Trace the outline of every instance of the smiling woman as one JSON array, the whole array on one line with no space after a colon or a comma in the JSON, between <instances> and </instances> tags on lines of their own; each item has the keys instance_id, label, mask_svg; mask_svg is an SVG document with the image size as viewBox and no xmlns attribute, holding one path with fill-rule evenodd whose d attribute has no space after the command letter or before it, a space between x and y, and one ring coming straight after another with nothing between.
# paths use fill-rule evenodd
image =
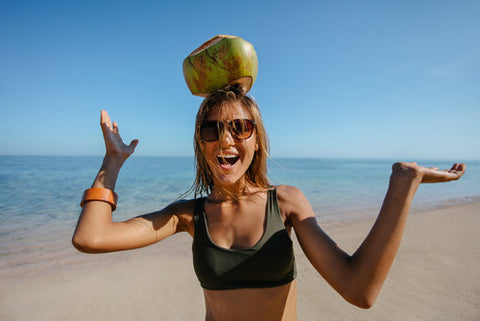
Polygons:
<instances>
[{"instance_id":1,"label":"smiling woman","mask_svg":"<svg viewBox=\"0 0 480 321\"><path fill-rule=\"evenodd\" d=\"M216 154L218 162L224 166L226 170L244 160L240 156L238 151L233 152L233 147L229 150L228 145L231 139L237 143L235 146L242 150L254 142L254 153L250 153L251 158L247 165L244 171L247 182L261 188L269 188L269 183L267 173L268 139L258 106L252 98L244 94L241 86L234 85L225 90L217 90L207 97L201 105L196 118L194 147L197 167L195 185L195 191L196 195L213 192L214 183L213 178L215 177L212 172L216 166L212 168L207 161L207 155ZM217 149L217 153L210 154L205 152L207 148ZM219 121L222 117L226 121ZM231 158L227 163L226 158Z\"/></svg>"},{"instance_id":2,"label":"smiling woman","mask_svg":"<svg viewBox=\"0 0 480 321\"><path fill-rule=\"evenodd\" d=\"M121 222L112 222L112 213L116 206L116 196L113 192L120 169L125 161L134 151L139 141L133 140L128 146L122 142L117 123L111 121L107 113L102 111L101 122L106 148L106 154L101 168L90 189L84 194L83 207L72 242L81 252L96 253L133 249L149 245L181 232L188 232L193 238L192 248L195 272L204 292L206 312L206 320L296 320L297 292L296 267L291 233L293 229L306 256L313 266L335 290L349 302L363 308L372 306L386 278L399 247L412 199L421 183L446 182L459 179L465 171L465 164L456 164L444 171L403 162L394 164L386 197L377 219L369 234L355 253L351 256L338 247L318 225L310 203L299 189L285 185L274 186L270 184L267 175L268 140L258 106L253 99L244 94L240 86L236 85L214 91L205 98L197 114L195 130L196 179L194 185L195 199L174 203L159 211L143 215Z\"/></svg>"}]
</instances>

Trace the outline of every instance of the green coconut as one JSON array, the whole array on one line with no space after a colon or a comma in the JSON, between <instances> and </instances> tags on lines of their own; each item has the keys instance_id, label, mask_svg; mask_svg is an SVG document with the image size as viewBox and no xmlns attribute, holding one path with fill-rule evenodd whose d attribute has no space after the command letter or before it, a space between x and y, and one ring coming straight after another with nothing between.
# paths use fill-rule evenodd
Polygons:
<instances>
[{"instance_id":1,"label":"green coconut","mask_svg":"<svg viewBox=\"0 0 480 321\"><path fill-rule=\"evenodd\" d=\"M185 58L183 65L183 72L186 83L192 94L204 97L214 90L230 85L239 83L242 87L245 93L249 91L256 79L258 68L258 62L256 53L252 44L239 37L224 35L218 35L207 41Z\"/></svg>"}]
</instances>

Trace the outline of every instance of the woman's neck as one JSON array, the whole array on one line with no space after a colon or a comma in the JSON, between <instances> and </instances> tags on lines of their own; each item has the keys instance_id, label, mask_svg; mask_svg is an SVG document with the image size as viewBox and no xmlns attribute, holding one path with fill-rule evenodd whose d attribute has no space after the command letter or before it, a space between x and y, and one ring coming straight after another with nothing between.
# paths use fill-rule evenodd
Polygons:
<instances>
[{"instance_id":1,"label":"woman's neck","mask_svg":"<svg viewBox=\"0 0 480 321\"><path fill-rule=\"evenodd\" d=\"M246 196L250 196L264 190L260 188L247 183L245 179L240 179L237 183L227 186L223 186L219 184L214 184L214 187L208 198L209 201L217 203L224 202L234 202Z\"/></svg>"}]
</instances>

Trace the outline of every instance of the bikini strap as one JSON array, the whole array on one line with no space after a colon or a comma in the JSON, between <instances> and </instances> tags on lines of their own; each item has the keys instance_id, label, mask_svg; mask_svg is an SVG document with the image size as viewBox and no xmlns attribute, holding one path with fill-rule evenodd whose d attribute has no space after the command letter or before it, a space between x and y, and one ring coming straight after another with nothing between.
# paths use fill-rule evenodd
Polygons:
<instances>
[{"instance_id":1,"label":"bikini strap","mask_svg":"<svg viewBox=\"0 0 480 321\"><path fill-rule=\"evenodd\" d=\"M267 209L268 221L271 223L267 225L270 228L274 228L275 230L284 228L284 224L283 219L278 203L278 197L276 187L275 187L269 190L268 191Z\"/></svg>"},{"instance_id":2,"label":"bikini strap","mask_svg":"<svg viewBox=\"0 0 480 321\"><path fill-rule=\"evenodd\" d=\"M203 218L204 214L204 209L205 197L196 199L195 203L194 212L194 218L195 230L199 229L197 228L202 228L203 230L204 220Z\"/></svg>"}]
</instances>

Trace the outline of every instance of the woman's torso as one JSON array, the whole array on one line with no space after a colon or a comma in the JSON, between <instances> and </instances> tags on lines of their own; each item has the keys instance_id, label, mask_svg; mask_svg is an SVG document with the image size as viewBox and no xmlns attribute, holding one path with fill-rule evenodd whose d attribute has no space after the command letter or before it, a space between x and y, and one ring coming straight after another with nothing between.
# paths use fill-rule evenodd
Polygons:
<instances>
[{"instance_id":1,"label":"woman's torso","mask_svg":"<svg viewBox=\"0 0 480 321\"><path fill-rule=\"evenodd\" d=\"M221 320L238 321L243 320L282 321L296 321L297 285L296 280L284 285L269 288L221 290L204 290L206 313L206 321L216 321Z\"/></svg>"},{"instance_id":2,"label":"woman's torso","mask_svg":"<svg viewBox=\"0 0 480 321\"><path fill-rule=\"evenodd\" d=\"M283 272L279 273L272 269L273 279L267 280L265 284L258 284L257 280L251 281L242 279L242 274L235 274L233 278L240 277L239 281L231 279L232 274L226 274L225 278L220 277L220 282L210 281L197 273L204 289L207 320L245 320L249 319L260 320L296 320L296 288L294 262L293 267L289 266L289 260L293 260L293 251L290 238L290 228L286 229L284 222L288 219L281 211L275 194L265 191L261 191L229 203L198 200L192 204L191 215L188 220L188 229L194 238L193 248L195 262L195 227L196 223L193 217L196 204L200 201L205 219L205 227L208 240L212 244L207 247L220 252L212 255L210 250L208 255L219 261L223 259L223 251L243 255L243 250L251 251L255 249L259 250L257 254L262 255L262 244L273 244L264 251L267 256L272 247L277 249L276 258L280 260L268 268L274 269L276 265L284 265ZM258 267L259 271L266 269L264 260ZM239 282L247 282L247 288L238 287ZM255 265L247 264L247 275ZM273 233L277 235L274 241L271 240ZM246 258L253 262L259 258ZM274 273L278 273L277 281ZM279 245L286 248L278 249ZM193 265L200 265L196 261ZM284 264L282 259L285 255Z\"/></svg>"}]
</instances>

